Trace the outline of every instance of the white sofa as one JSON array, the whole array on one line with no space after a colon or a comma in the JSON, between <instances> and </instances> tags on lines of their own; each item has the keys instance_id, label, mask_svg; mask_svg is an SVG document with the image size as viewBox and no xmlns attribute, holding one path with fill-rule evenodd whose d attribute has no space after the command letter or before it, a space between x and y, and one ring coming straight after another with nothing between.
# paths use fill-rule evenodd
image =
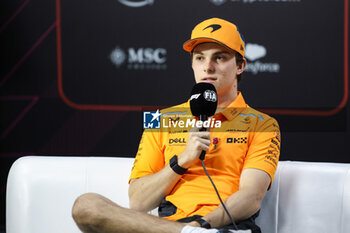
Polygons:
<instances>
[{"instance_id":1,"label":"white sofa","mask_svg":"<svg viewBox=\"0 0 350 233\"><path fill-rule=\"evenodd\" d=\"M80 232L73 221L71 214L71 208L76 197L87 192L97 192L109 198L124 207L128 207L128 179L133 162L133 158L80 157L49 157L29 156L18 159L12 166L8 176L6 210L6 223L7 233L67 233ZM263 202L260 215L257 220L264 233L350 233L350 164L322 163L298 162L283 161L279 163L275 179L271 189L266 196Z\"/></svg>"}]
</instances>

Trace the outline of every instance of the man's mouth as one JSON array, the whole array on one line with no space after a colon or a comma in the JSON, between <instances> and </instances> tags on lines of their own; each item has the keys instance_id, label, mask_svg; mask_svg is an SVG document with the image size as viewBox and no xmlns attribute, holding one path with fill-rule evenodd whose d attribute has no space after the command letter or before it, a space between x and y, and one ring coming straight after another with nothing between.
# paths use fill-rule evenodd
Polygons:
<instances>
[{"instance_id":1,"label":"man's mouth","mask_svg":"<svg viewBox=\"0 0 350 233\"><path fill-rule=\"evenodd\" d=\"M215 77L205 77L201 79L201 82L212 83L216 81L218 79Z\"/></svg>"}]
</instances>

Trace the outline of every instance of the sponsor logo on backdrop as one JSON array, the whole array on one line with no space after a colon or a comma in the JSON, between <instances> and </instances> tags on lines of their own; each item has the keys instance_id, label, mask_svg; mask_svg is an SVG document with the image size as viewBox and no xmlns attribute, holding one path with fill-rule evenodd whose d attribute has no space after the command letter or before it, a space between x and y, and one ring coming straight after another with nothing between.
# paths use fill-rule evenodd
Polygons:
<instances>
[{"instance_id":1,"label":"sponsor logo on backdrop","mask_svg":"<svg viewBox=\"0 0 350 233\"><path fill-rule=\"evenodd\" d=\"M148 5L153 5L154 1L155 0L118 0L120 3L126 6L131 7L142 7Z\"/></svg>"},{"instance_id":2,"label":"sponsor logo on backdrop","mask_svg":"<svg viewBox=\"0 0 350 233\"><path fill-rule=\"evenodd\" d=\"M271 2L279 3L294 2L300 2L303 0L241 0L244 3L260 3L258 2L262 3ZM230 0L234 2L238 2L239 0Z\"/></svg>"},{"instance_id":3,"label":"sponsor logo on backdrop","mask_svg":"<svg viewBox=\"0 0 350 233\"><path fill-rule=\"evenodd\" d=\"M267 51L265 47L261 45L249 43L246 44L246 49L245 56L248 61L247 66L245 70L245 72L249 72L255 74L261 73L263 72L267 73L268 72L273 73L277 73L280 71L280 67L279 63L267 62L263 62L258 59L264 58L267 54Z\"/></svg>"},{"instance_id":4,"label":"sponsor logo on backdrop","mask_svg":"<svg viewBox=\"0 0 350 233\"><path fill-rule=\"evenodd\" d=\"M131 47L126 49L123 49L118 46L111 52L109 57L111 61L117 68L121 68L125 66L128 70L167 70L167 65L166 63L167 59L167 50L164 48L135 48Z\"/></svg>"},{"instance_id":5,"label":"sponsor logo on backdrop","mask_svg":"<svg viewBox=\"0 0 350 233\"><path fill-rule=\"evenodd\" d=\"M227 0L211 0L209 1L215 5L219 6L225 3Z\"/></svg>"},{"instance_id":6,"label":"sponsor logo on backdrop","mask_svg":"<svg viewBox=\"0 0 350 233\"><path fill-rule=\"evenodd\" d=\"M120 48L118 47L114 49L110 55L110 58L113 63L119 68L125 61L127 56L126 57L126 53Z\"/></svg>"},{"instance_id":7,"label":"sponsor logo on backdrop","mask_svg":"<svg viewBox=\"0 0 350 233\"><path fill-rule=\"evenodd\" d=\"M303 0L208 0L215 5L219 6L229 1L229 2L233 2L250 3L264 3L271 2L278 3L295 2L300 2Z\"/></svg>"}]
</instances>

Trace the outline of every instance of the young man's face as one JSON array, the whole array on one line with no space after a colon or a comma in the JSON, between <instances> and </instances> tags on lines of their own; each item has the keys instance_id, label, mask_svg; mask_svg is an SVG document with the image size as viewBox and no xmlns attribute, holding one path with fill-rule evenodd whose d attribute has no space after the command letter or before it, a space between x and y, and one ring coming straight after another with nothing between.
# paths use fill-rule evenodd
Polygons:
<instances>
[{"instance_id":1,"label":"young man's face","mask_svg":"<svg viewBox=\"0 0 350 233\"><path fill-rule=\"evenodd\" d=\"M215 43L204 43L195 47L194 52L193 50L192 67L194 74L196 83L203 82L212 83L215 87L217 91L219 96L232 93L237 91L237 76L243 72L245 65L237 66L234 51Z\"/></svg>"}]
</instances>

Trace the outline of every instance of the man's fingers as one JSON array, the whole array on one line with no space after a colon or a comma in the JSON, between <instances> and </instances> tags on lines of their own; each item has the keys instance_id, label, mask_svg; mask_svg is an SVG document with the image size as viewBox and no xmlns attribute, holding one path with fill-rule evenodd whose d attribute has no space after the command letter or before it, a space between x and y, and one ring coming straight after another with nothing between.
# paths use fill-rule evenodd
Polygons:
<instances>
[{"instance_id":1,"label":"man's fingers","mask_svg":"<svg viewBox=\"0 0 350 233\"><path fill-rule=\"evenodd\" d=\"M208 151L209 149L209 145L201 144L200 150L204 151Z\"/></svg>"},{"instance_id":2,"label":"man's fingers","mask_svg":"<svg viewBox=\"0 0 350 233\"><path fill-rule=\"evenodd\" d=\"M209 140L211 139L203 138L199 138L198 141L199 142L202 144L204 144L208 146L209 146L211 141Z\"/></svg>"},{"instance_id":3,"label":"man's fingers","mask_svg":"<svg viewBox=\"0 0 350 233\"><path fill-rule=\"evenodd\" d=\"M209 131L209 128L198 127L195 125L191 128L190 132L195 132L204 131L202 132L206 131Z\"/></svg>"},{"instance_id":4,"label":"man's fingers","mask_svg":"<svg viewBox=\"0 0 350 233\"><path fill-rule=\"evenodd\" d=\"M194 127L193 126L189 132L199 132L201 128L199 128L195 126Z\"/></svg>"},{"instance_id":5,"label":"man's fingers","mask_svg":"<svg viewBox=\"0 0 350 233\"><path fill-rule=\"evenodd\" d=\"M205 131L201 132L193 132L190 134L192 138L193 137L206 138L210 138L210 133L208 132L204 132Z\"/></svg>"},{"instance_id":6,"label":"man's fingers","mask_svg":"<svg viewBox=\"0 0 350 233\"><path fill-rule=\"evenodd\" d=\"M201 138L197 138L197 140L193 142L192 147L197 150L203 150L207 151L209 150L210 140L208 139Z\"/></svg>"}]
</instances>

